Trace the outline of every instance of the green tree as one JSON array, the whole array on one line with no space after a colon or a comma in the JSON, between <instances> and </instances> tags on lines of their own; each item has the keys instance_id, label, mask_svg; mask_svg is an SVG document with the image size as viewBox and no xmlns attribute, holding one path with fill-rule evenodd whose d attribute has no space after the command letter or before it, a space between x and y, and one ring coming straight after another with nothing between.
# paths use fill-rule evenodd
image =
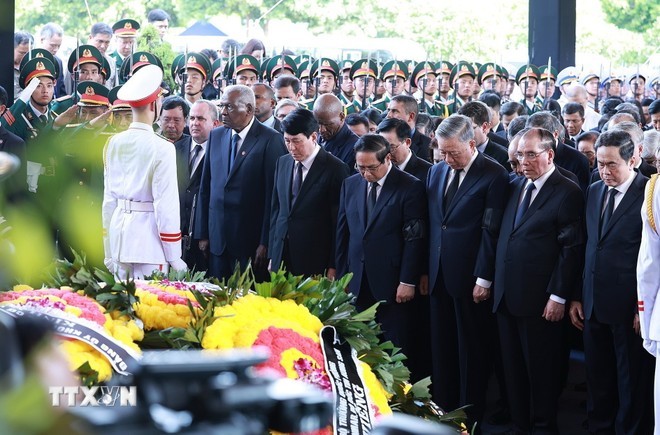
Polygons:
<instances>
[{"instance_id":1,"label":"green tree","mask_svg":"<svg viewBox=\"0 0 660 435\"><path fill-rule=\"evenodd\" d=\"M632 31L638 33L643 33L651 29L657 25L660 20L660 2L657 0L601 0L603 10L608 21L620 28Z\"/></svg>"},{"instance_id":2,"label":"green tree","mask_svg":"<svg viewBox=\"0 0 660 435\"><path fill-rule=\"evenodd\" d=\"M171 67L175 56L175 54L170 43L161 40L157 29L152 25L146 25L141 29L139 38L138 39L137 50L151 53L161 60L164 70L164 80L168 82L170 89L174 89L175 85L174 81L170 74Z\"/></svg>"}]
</instances>

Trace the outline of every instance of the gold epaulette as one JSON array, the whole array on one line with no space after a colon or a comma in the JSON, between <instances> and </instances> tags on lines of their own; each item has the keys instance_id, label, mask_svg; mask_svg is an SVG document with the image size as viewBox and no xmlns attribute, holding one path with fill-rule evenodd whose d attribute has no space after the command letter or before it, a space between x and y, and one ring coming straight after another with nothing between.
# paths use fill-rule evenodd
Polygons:
<instances>
[{"instance_id":1,"label":"gold epaulette","mask_svg":"<svg viewBox=\"0 0 660 435\"><path fill-rule=\"evenodd\" d=\"M649 223L654 232L657 234L658 232L656 225L655 218L653 214L653 199L655 187L660 174L653 174L649 182L649 186L645 200L646 208L647 215L649 220Z\"/></svg>"},{"instance_id":2,"label":"gold epaulette","mask_svg":"<svg viewBox=\"0 0 660 435\"><path fill-rule=\"evenodd\" d=\"M63 128L71 128L78 127L82 125L82 123L78 123L76 124L68 124Z\"/></svg>"}]
</instances>

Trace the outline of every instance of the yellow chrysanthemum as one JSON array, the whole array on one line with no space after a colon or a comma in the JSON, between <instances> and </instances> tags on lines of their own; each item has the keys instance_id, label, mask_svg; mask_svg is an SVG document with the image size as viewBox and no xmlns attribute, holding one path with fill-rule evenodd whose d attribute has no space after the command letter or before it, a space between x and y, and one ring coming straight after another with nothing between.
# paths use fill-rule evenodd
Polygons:
<instances>
[{"instance_id":1,"label":"yellow chrysanthemum","mask_svg":"<svg viewBox=\"0 0 660 435\"><path fill-rule=\"evenodd\" d=\"M391 408L389 407L387 393L380 382L376 377L369 365L361 361L360 360L360 365L365 385L368 389L372 404L376 406L382 415L388 415L392 414Z\"/></svg>"},{"instance_id":2,"label":"yellow chrysanthemum","mask_svg":"<svg viewBox=\"0 0 660 435\"><path fill-rule=\"evenodd\" d=\"M90 367L98 373L98 381L103 382L109 380L112 375L112 368L108 360L103 357L93 348L89 345L83 342L75 340L64 340L61 345L65 351L72 371L76 370L76 369L88 361Z\"/></svg>"}]
</instances>

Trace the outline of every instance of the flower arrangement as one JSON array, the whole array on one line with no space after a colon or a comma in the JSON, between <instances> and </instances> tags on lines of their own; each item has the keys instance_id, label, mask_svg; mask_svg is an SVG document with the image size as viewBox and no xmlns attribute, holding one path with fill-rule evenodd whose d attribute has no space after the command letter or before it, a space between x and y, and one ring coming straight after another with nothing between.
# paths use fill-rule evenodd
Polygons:
<instances>
[{"instance_id":1,"label":"flower arrangement","mask_svg":"<svg viewBox=\"0 0 660 435\"><path fill-rule=\"evenodd\" d=\"M140 349L135 342L141 340L144 334L138 323L128 317L117 312L109 313L95 300L68 287L57 288L46 288L35 290L28 286L15 286L12 291L0 293L0 307L10 305L28 308L47 314L57 314L61 317L75 320L90 328L119 342L136 353L140 353ZM113 371L110 363L92 346L82 341L71 339L64 339L61 345L68 356L72 370L80 370L89 375L93 375L94 381L106 381L110 379Z\"/></svg>"},{"instance_id":2,"label":"flower arrangement","mask_svg":"<svg viewBox=\"0 0 660 435\"><path fill-rule=\"evenodd\" d=\"M135 281L137 302L135 302L134 307L137 317L141 319L146 330L160 330L172 327L178 327L183 328L190 324L192 320L193 311L200 307L191 290L198 290L194 284L187 284L180 282L173 282L165 279L161 281Z\"/></svg>"}]
</instances>

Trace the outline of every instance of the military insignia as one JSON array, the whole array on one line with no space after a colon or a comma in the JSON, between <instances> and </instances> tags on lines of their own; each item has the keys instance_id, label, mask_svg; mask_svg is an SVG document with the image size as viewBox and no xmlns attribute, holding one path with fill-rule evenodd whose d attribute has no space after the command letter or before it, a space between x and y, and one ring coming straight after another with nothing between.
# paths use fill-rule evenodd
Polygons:
<instances>
[{"instance_id":1,"label":"military insignia","mask_svg":"<svg viewBox=\"0 0 660 435\"><path fill-rule=\"evenodd\" d=\"M533 73L533 70L531 68L527 68L526 72L527 74L532 73Z\"/></svg>"},{"instance_id":2,"label":"military insignia","mask_svg":"<svg viewBox=\"0 0 660 435\"><path fill-rule=\"evenodd\" d=\"M37 65L33 68L38 71L42 71L46 69L46 68L43 63L44 62L37 62Z\"/></svg>"},{"instance_id":3,"label":"military insignia","mask_svg":"<svg viewBox=\"0 0 660 435\"><path fill-rule=\"evenodd\" d=\"M197 63L197 61L195 57L191 55L191 57L190 55L187 61L188 64L192 63L195 64Z\"/></svg>"},{"instance_id":4,"label":"military insignia","mask_svg":"<svg viewBox=\"0 0 660 435\"><path fill-rule=\"evenodd\" d=\"M361 65L360 69L361 68L367 68L368 66L366 61L364 61Z\"/></svg>"},{"instance_id":5,"label":"military insignia","mask_svg":"<svg viewBox=\"0 0 660 435\"><path fill-rule=\"evenodd\" d=\"M88 95L95 95L94 89L90 86L88 86L85 91L85 94Z\"/></svg>"},{"instance_id":6,"label":"military insignia","mask_svg":"<svg viewBox=\"0 0 660 435\"><path fill-rule=\"evenodd\" d=\"M39 52L35 54L35 57L38 58L42 58L44 57L43 53Z\"/></svg>"},{"instance_id":7,"label":"military insignia","mask_svg":"<svg viewBox=\"0 0 660 435\"><path fill-rule=\"evenodd\" d=\"M462 65L461 70L461 72L465 72L469 71L467 65L463 64L465 65Z\"/></svg>"},{"instance_id":8,"label":"military insignia","mask_svg":"<svg viewBox=\"0 0 660 435\"><path fill-rule=\"evenodd\" d=\"M124 26L124 29L132 29L132 24L130 22L126 22Z\"/></svg>"},{"instance_id":9,"label":"military insignia","mask_svg":"<svg viewBox=\"0 0 660 435\"><path fill-rule=\"evenodd\" d=\"M487 71L490 72L494 71L494 67L492 65L488 65L487 67Z\"/></svg>"},{"instance_id":10,"label":"military insignia","mask_svg":"<svg viewBox=\"0 0 660 435\"><path fill-rule=\"evenodd\" d=\"M328 60L327 59L322 62L322 66L327 67L331 66L330 65Z\"/></svg>"},{"instance_id":11,"label":"military insignia","mask_svg":"<svg viewBox=\"0 0 660 435\"><path fill-rule=\"evenodd\" d=\"M251 65L250 60L248 58L244 58L242 61L242 65L248 66Z\"/></svg>"},{"instance_id":12,"label":"military insignia","mask_svg":"<svg viewBox=\"0 0 660 435\"><path fill-rule=\"evenodd\" d=\"M92 57L92 54L90 50L89 49L85 49L83 52L82 57Z\"/></svg>"},{"instance_id":13,"label":"military insignia","mask_svg":"<svg viewBox=\"0 0 660 435\"><path fill-rule=\"evenodd\" d=\"M146 55L142 54L143 55L140 55L139 61L142 62L148 62L148 59Z\"/></svg>"}]
</instances>

